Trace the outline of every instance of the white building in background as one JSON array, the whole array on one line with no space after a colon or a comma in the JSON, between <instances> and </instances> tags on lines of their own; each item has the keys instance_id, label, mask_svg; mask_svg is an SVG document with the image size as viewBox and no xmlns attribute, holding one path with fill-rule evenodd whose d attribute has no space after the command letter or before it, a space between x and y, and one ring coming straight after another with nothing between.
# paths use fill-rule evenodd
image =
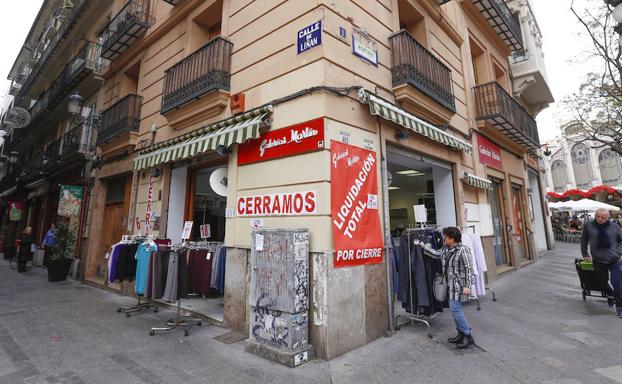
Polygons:
<instances>
[{"instance_id":1,"label":"white building in background","mask_svg":"<svg viewBox=\"0 0 622 384\"><path fill-rule=\"evenodd\" d=\"M538 24L529 0L511 0L507 2L510 9L519 19L524 49L514 50L509 58L512 82L512 90L514 98L522 101L522 104L530 115L535 118L537 114L548 107L554 100L547 78L542 41L542 34ZM544 194L542 191L546 192L544 179L540 177L540 172L532 167L525 166L525 178L528 197L529 214L534 221L533 243L538 253L543 252L553 247L552 241L553 235L552 228L543 199Z\"/></svg>"},{"instance_id":2,"label":"white building in background","mask_svg":"<svg viewBox=\"0 0 622 384\"><path fill-rule=\"evenodd\" d=\"M596 148L597 144L587 140L580 124L575 121L562 126L562 132L559 137L545 144L550 152L549 156L544 157L547 192L562 193L570 189L587 190L598 185L607 185L618 189L622 188L622 157L608 148Z\"/></svg>"}]
</instances>

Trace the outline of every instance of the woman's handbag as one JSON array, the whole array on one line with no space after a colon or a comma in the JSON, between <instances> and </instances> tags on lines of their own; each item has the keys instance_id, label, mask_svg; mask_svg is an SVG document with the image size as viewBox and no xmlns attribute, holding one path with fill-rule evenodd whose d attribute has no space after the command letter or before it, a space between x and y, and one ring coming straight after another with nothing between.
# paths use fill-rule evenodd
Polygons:
<instances>
[{"instance_id":1,"label":"woman's handbag","mask_svg":"<svg viewBox=\"0 0 622 384\"><path fill-rule=\"evenodd\" d=\"M448 285L444 275L437 274L433 282L433 291L434 297L438 302L443 302L447 299L448 295Z\"/></svg>"}]
</instances>

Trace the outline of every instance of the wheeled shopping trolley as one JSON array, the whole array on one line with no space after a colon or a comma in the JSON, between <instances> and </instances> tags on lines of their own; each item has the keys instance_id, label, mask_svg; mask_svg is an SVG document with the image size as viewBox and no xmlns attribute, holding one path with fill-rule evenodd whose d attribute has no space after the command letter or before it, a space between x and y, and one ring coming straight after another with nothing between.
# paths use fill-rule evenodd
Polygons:
<instances>
[{"instance_id":1,"label":"wheeled shopping trolley","mask_svg":"<svg viewBox=\"0 0 622 384\"><path fill-rule=\"evenodd\" d=\"M601 284L595 272L593 264L591 260L585 260L576 258L575 263L576 269L579 276L580 281L580 285L582 289L582 295L584 302L587 296L593 296L607 298L606 292L602 288ZM598 292L601 294L593 294L593 292ZM610 284L607 281L606 284Z\"/></svg>"}]
</instances>

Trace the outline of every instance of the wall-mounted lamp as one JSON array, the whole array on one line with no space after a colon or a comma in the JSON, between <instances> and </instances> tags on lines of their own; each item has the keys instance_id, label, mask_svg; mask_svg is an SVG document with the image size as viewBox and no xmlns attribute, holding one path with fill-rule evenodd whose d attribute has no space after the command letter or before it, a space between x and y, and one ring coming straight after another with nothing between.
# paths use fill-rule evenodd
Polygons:
<instances>
[{"instance_id":1,"label":"wall-mounted lamp","mask_svg":"<svg viewBox=\"0 0 622 384\"><path fill-rule=\"evenodd\" d=\"M160 170L158 168L154 168L151 172L151 174L150 174L152 178L156 178L160 176Z\"/></svg>"},{"instance_id":2,"label":"wall-mounted lamp","mask_svg":"<svg viewBox=\"0 0 622 384\"><path fill-rule=\"evenodd\" d=\"M396 139L401 140L406 139L410 136L408 132L409 131L403 130L399 130L395 135Z\"/></svg>"},{"instance_id":3,"label":"wall-mounted lamp","mask_svg":"<svg viewBox=\"0 0 622 384\"><path fill-rule=\"evenodd\" d=\"M222 156L226 156L231 153L231 150L227 147L223 145L220 145L216 147L215 151L218 155Z\"/></svg>"},{"instance_id":4,"label":"wall-mounted lamp","mask_svg":"<svg viewBox=\"0 0 622 384\"><path fill-rule=\"evenodd\" d=\"M75 124L79 124L86 123L92 127L97 128L99 127L101 120L101 116L98 114L92 114L86 117L82 116L82 111L84 102L84 98L77 92L68 97L68 111L72 119L71 121Z\"/></svg>"}]
</instances>

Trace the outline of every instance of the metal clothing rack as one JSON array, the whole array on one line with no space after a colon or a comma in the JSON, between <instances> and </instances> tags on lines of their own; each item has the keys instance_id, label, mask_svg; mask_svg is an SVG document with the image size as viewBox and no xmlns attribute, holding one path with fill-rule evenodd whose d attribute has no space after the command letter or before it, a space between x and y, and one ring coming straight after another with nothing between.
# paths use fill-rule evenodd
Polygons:
<instances>
[{"instance_id":1,"label":"metal clothing rack","mask_svg":"<svg viewBox=\"0 0 622 384\"><path fill-rule=\"evenodd\" d=\"M413 325L417 323L425 325L427 329L427 335L429 338L433 338L431 331L430 321L439 316L441 313L434 313L429 316L415 314L415 312L412 290L413 283L412 278L412 274L410 270L412 264L411 253L411 233L431 229L437 229L438 226L427 226L429 227L422 226L417 228L411 225L408 229L405 230L407 237L408 249L409 289L410 307L411 313L404 315L400 314L395 316L394 323L395 321L395 329L400 330L401 326L407 323L400 324L399 319L402 318L409 320ZM427 257L433 257L431 256L424 253Z\"/></svg>"},{"instance_id":2,"label":"metal clothing rack","mask_svg":"<svg viewBox=\"0 0 622 384\"><path fill-rule=\"evenodd\" d=\"M493 302L497 302L496 293L493 288L486 287L485 290L490 291L492 295L493 299ZM476 226L474 225L470 225L468 226L462 226L459 228L463 231L466 229L473 229L473 234L477 233L475 232ZM477 302L477 309L481 311L481 307L480 303L479 298L475 297L474 298Z\"/></svg>"},{"instance_id":3,"label":"metal clothing rack","mask_svg":"<svg viewBox=\"0 0 622 384\"><path fill-rule=\"evenodd\" d=\"M121 306L117 309L117 313L125 313L127 318L131 317L131 314L137 312L154 307L153 312L156 313L159 311L155 302L152 298L147 302L141 302L141 296L137 296L137 304L133 306ZM121 245L125 242L135 242L147 240L147 236L137 235L122 235ZM155 263L153 263L153 273L155 276ZM152 297L153 299L153 283L152 285Z\"/></svg>"},{"instance_id":4,"label":"metal clothing rack","mask_svg":"<svg viewBox=\"0 0 622 384\"><path fill-rule=\"evenodd\" d=\"M176 315L174 319L170 319L165 322L166 327L152 327L149 332L149 336L153 336L157 333L159 333L171 331L177 328L184 328L184 336L189 336L189 331L194 325L201 326L203 321L200 319L185 317L182 318L181 313L181 303L182 299L178 297L177 302L176 311ZM185 243L180 246L172 246L171 249L172 252L177 252L182 249L188 249ZM155 285L155 280L152 284L153 288ZM180 257L179 252L177 257ZM155 279L155 272L154 274L154 281Z\"/></svg>"}]
</instances>

